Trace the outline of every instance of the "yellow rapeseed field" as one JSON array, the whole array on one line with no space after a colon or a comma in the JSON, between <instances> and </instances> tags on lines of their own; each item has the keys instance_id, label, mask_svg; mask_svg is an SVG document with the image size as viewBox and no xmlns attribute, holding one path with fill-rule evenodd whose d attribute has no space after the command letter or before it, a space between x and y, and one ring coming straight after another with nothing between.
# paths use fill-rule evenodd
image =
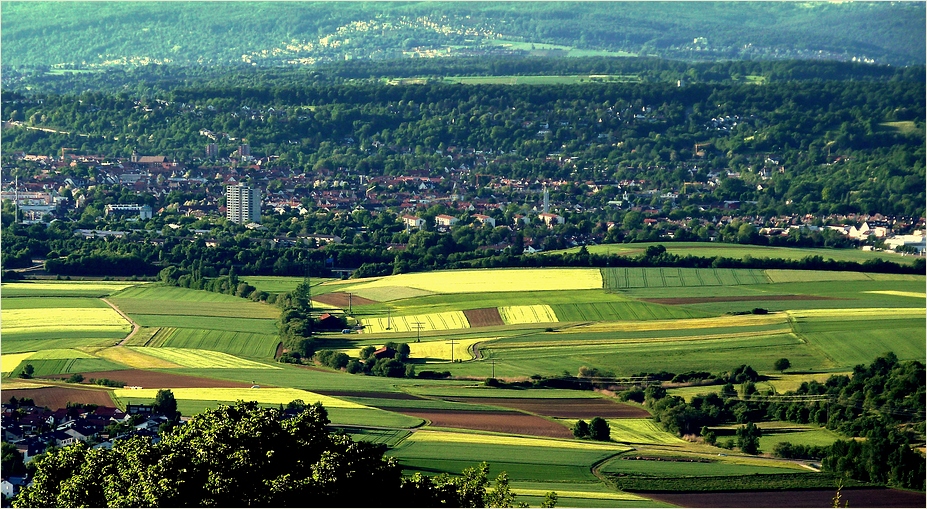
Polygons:
<instances>
[{"instance_id":1,"label":"yellow rapeseed field","mask_svg":"<svg viewBox=\"0 0 927 509\"><path fill-rule=\"evenodd\" d=\"M3 354L0 358L0 370L4 374L8 374L14 371L19 364L34 354L34 352L29 352L25 353Z\"/></svg>"},{"instance_id":2,"label":"yellow rapeseed field","mask_svg":"<svg viewBox=\"0 0 927 509\"><path fill-rule=\"evenodd\" d=\"M301 400L307 404L313 404L320 401L326 408L344 408L348 409L367 408L366 406L340 399L302 390L289 388L170 388L176 400L192 400L234 402L239 400L248 401L256 401L263 404L286 404L295 400ZM116 389L114 393L115 397L121 400L154 399L159 389Z\"/></svg>"},{"instance_id":3,"label":"yellow rapeseed field","mask_svg":"<svg viewBox=\"0 0 927 509\"><path fill-rule=\"evenodd\" d=\"M445 361L451 361L451 346L448 338L436 341L420 342L415 342L409 343L410 351L410 357L416 359L431 359ZM468 338L466 339L454 340L453 351L453 359L470 359L472 356L469 350L474 344L481 342L491 341L499 338Z\"/></svg>"},{"instance_id":4,"label":"yellow rapeseed field","mask_svg":"<svg viewBox=\"0 0 927 509\"><path fill-rule=\"evenodd\" d=\"M526 306L505 306L498 309L503 322L510 325L517 324L550 323L559 321L553 309L548 305L528 305Z\"/></svg>"},{"instance_id":5,"label":"yellow rapeseed field","mask_svg":"<svg viewBox=\"0 0 927 509\"><path fill-rule=\"evenodd\" d=\"M237 368L246 369L283 369L279 367L244 359L225 353L207 350L179 348L168 348L126 347L143 354L155 357L184 367L210 369L233 369Z\"/></svg>"},{"instance_id":6,"label":"yellow rapeseed field","mask_svg":"<svg viewBox=\"0 0 927 509\"><path fill-rule=\"evenodd\" d=\"M421 331L428 331L462 329L470 328L469 322L462 311L447 312L398 316L385 316L377 318L367 318L360 320L364 327L363 332L370 333L397 332L417 332L416 322L421 324Z\"/></svg>"},{"instance_id":7,"label":"yellow rapeseed field","mask_svg":"<svg viewBox=\"0 0 927 509\"><path fill-rule=\"evenodd\" d=\"M861 293L868 293L889 295L907 297L923 299L927 299L927 293L886 290L887 291L865 291Z\"/></svg>"},{"instance_id":8,"label":"yellow rapeseed field","mask_svg":"<svg viewBox=\"0 0 927 509\"><path fill-rule=\"evenodd\" d=\"M482 444L539 447L584 450L610 451L616 453L631 450L628 447L611 443L553 439L507 435L491 435L422 430L416 432L407 440L419 442Z\"/></svg>"},{"instance_id":9,"label":"yellow rapeseed field","mask_svg":"<svg viewBox=\"0 0 927 509\"><path fill-rule=\"evenodd\" d=\"M525 291L568 290L601 289L602 285L601 272L597 269L567 269L481 269L402 274L380 278L347 287L342 291L362 293L364 289L390 286L397 287L409 287L440 294L453 293L471 293Z\"/></svg>"},{"instance_id":10,"label":"yellow rapeseed field","mask_svg":"<svg viewBox=\"0 0 927 509\"><path fill-rule=\"evenodd\" d=\"M111 308L56 308L52 309L33 308L29 309L6 309L0 310L0 318L2 318L2 331L6 332L29 328L29 332L46 331L53 332L57 330L63 331L74 330L82 330L87 327L96 328L125 328L126 332L131 328L129 323Z\"/></svg>"}]
</instances>

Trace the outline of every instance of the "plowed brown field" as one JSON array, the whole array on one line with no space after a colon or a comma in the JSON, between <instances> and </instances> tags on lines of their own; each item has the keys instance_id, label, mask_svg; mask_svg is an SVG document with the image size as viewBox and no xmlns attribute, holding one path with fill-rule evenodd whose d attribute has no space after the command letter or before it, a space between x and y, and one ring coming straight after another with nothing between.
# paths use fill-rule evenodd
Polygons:
<instances>
[{"instance_id":1,"label":"plowed brown field","mask_svg":"<svg viewBox=\"0 0 927 509\"><path fill-rule=\"evenodd\" d=\"M693 493L635 493L642 496L683 507L701 508L705 507L780 508L831 507L835 489L808 489L802 490L723 492ZM852 508L880 507L887 508L927 507L927 500L924 493L920 493L880 488L844 488L841 492L841 506L846 503Z\"/></svg>"},{"instance_id":2,"label":"plowed brown field","mask_svg":"<svg viewBox=\"0 0 927 509\"><path fill-rule=\"evenodd\" d=\"M497 308L493 307L494 308L482 308L478 309L464 310L464 314L469 322L471 327L484 327L489 326L504 325L504 322L501 317Z\"/></svg>"},{"instance_id":3,"label":"plowed brown field","mask_svg":"<svg viewBox=\"0 0 927 509\"><path fill-rule=\"evenodd\" d=\"M572 432L566 427L539 417L515 412L486 412L463 410L434 410L408 409L391 407L389 410L420 418L429 420L433 426L498 432L557 438L572 438Z\"/></svg>"},{"instance_id":4,"label":"plowed brown field","mask_svg":"<svg viewBox=\"0 0 927 509\"><path fill-rule=\"evenodd\" d=\"M349 298L349 294L344 292L333 292L316 296L312 296L312 300L325 304L342 308L347 309L349 304L358 305L365 305L377 303L376 301L355 295Z\"/></svg>"},{"instance_id":5,"label":"plowed brown field","mask_svg":"<svg viewBox=\"0 0 927 509\"><path fill-rule=\"evenodd\" d=\"M598 416L605 418L647 418L651 415L644 409L630 405L610 401L606 399L597 398L584 399L580 398L572 399L513 398L488 398L469 397L465 398L444 398L450 401L506 407L529 412L543 416L565 418L590 418Z\"/></svg>"},{"instance_id":6,"label":"plowed brown field","mask_svg":"<svg viewBox=\"0 0 927 509\"><path fill-rule=\"evenodd\" d=\"M47 407L53 410L67 407L67 403L80 403L111 407L115 406L109 391L102 389L90 389L59 387L46 387L34 389L21 389L3 390L3 400L8 401L11 397L33 399L37 407Z\"/></svg>"},{"instance_id":7,"label":"plowed brown field","mask_svg":"<svg viewBox=\"0 0 927 509\"><path fill-rule=\"evenodd\" d=\"M144 370L120 370L116 371L94 372L82 373L86 381L91 378L116 380L132 386L139 386L145 388L246 388L252 385L249 383L221 380ZM55 375L59 378L66 378L71 375Z\"/></svg>"}]
</instances>

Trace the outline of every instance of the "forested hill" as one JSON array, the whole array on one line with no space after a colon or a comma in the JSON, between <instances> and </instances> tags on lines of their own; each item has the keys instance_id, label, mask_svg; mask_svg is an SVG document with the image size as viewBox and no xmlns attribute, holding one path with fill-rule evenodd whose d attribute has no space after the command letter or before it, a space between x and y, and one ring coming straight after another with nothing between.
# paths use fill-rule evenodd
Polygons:
<instances>
[{"instance_id":1,"label":"forested hill","mask_svg":"<svg viewBox=\"0 0 927 509\"><path fill-rule=\"evenodd\" d=\"M2 2L3 67L36 67L91 68L143 65L151 63L198 64L310 65L347 60L385 60L416 57L503 55L520 56L652 56L692 61L758 59L824 59L904 65L923 64L925 51L925 4L921 2L602 2L375 2Z\"/></svg>"}]
</instances>

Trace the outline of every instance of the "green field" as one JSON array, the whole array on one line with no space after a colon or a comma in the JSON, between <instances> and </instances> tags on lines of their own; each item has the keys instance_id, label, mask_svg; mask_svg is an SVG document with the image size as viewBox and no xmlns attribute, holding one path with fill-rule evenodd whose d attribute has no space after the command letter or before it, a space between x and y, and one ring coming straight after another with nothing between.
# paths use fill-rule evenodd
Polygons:
<instances>
[{"instance_id":1,"label":"green field","mask_svg":"<svg viewBox=\"0 0 927 509\"><path fill-rule=\"evenodd\" d=\"M264 358L270 359L274 356L279 340L278 336L259 333L165 327L159 330L145 346L154 347L188 348L221 352L238 356Z\"/></svg>"},{"instance_id":2,"label":"green field","mask_svg":"<svg viewBox=\"0 0 927 509\"><path fill-rule=\"evenodd\" d=\"M282 369L276 365L247 360L227 354L208 350L198 350L190 348L169 348L165 347L159 348L127 347L138 352L170 362L184 367L206 369Z\"/></svg>"},{"instance_id":3,"label":"green field","mask_svg":"<svg viewBox=\"0 0 927 509\"><path fill-rule=\"evenodd\" d=\"M277 331L276 320L270 319L215 317L200 317L192 315L135 314L130 316L140 325L144 327L168 327L225 331L236 332L246 332L259 334L276 335Z\"/></svg>"},{"instance_id":4,"label":"green field","mask_svg":"<svg viewBox=\"0 0 927 509\"><path fill-rule=\"evenodd\" d=\"M1 283L0 292L4 298L17 297L104 297L129 287L146 284L138 282L76 281L28 281L24 282Z\"/></svg>"},{"instance_id":5,"label":"green field","mask_svg":"<svg viewBox=\"0 0 927 509\"><path fill-rule=\"evenodd\" d=\"M709 269L687 268L639 267L619 267L601 269L605 287L611 290L617 290L631 288L662 288L696 286L718 286L751 285L769 282L768 278L763 270L755 269Z\"/></svg>"}]
</instances>

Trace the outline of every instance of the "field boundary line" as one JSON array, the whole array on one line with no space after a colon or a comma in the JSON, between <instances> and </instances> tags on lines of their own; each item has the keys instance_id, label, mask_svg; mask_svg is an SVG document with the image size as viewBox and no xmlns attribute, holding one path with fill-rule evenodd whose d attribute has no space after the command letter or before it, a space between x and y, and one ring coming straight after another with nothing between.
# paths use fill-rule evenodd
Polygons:
<instances>
[{"instance_id":1,"label":"field boundary line","mask_svg":"<svg viewBox=\"0 0 927 509\"><path fill-rule=\"evenodd\" d=\"M132 325L132 329L130 333L115 346L123 346L133 337L137 334L141 327L125 313L110 301L106 298L101 297L100 299L108 305L122 317Z\"/></svg>"}]
</instances>

